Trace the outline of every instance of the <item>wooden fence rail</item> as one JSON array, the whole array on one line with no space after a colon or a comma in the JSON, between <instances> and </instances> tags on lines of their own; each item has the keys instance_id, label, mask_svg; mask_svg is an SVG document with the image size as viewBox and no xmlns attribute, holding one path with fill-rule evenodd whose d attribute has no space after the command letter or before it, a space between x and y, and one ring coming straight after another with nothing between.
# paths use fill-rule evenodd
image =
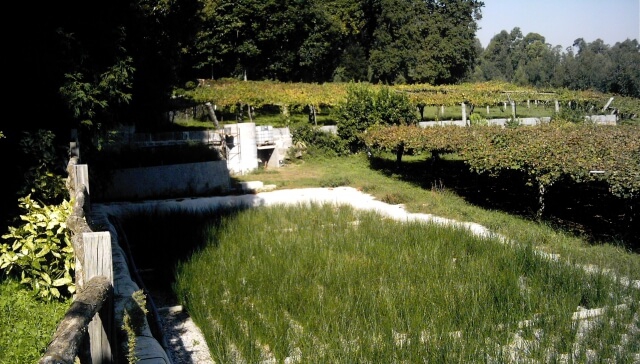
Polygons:
<instances>
[{"instance_id":1,"label":"wooden fence rail","mask_svg":"<svg viewBox=\"0 0 640 364\"><path fill-rule=\"evenodd\" d=\"M86 335L92 336L88 332L88 328L94 317L103 307L108 298L112 293L112 286L108 278L104 276L95 276L87 282L86 286L78 295L60 323L46 352L39 362L41 364L71 364L75 363L76 356L80 358L81 362L86 362L82 358L86 355L88 350L92 355L94 350L86 348ZM107 362L112 353L107 353L99 355L108 360L100 360L91 356L91 363Z\"/></svg>"},{"instance_id":2,"label":"wooden fence rail","mask_svg":"<svg viewBox=\"0 0 640 364\"><path fill-rule=\"evenodd\" d=\"M88 169L86 165L77 165L78 157L74 156L70 160L67 168L68 176L66 186L74 202L72 212L66 221L71 233L76 261L75 278L77 293L72 304L59 324L45 353L38 363L43 364L74 364L77 357L82 363L114 363L117 355L117 335L113 323L113 277L111 241L109 232L93 232L86 222L86 213L90 211L90 204L88 192ZM74 144L70 147L73 152Z\"/></svg>"},{"instance_id":3,"label":"wooden fence rail","mask_svg":"<svg viewBox=\"0 0 640 364\"><path fill-rule=\"evenodd\" d=\"M75 364L79 359L80 363L104 364L117 363L125 358L121 354L126 343L119 342L118 328L121 324L122 309L124 301L129 300L135 284L131 283L126 267L122 268L121 250L118 245L114 245L118 253L112 251L113 232L105 231L94 232L87 222L87 217L91 211L89 197L88 166L78 164L79 156L76 143L71 143L71 157L67 167L68 177L66 186L74 202L72 211L67 220L67 226L71 233L75 257L75 281L77 293L72 304L59 324L45 353L39 360L39 364ZM172 363L164 348L148 332L148 328L140 338L142 348L135 347L136 355L140 355L143 362L145 356L157 358L153 363ZM128 288L118 288L118 280ZM118 262L114 265L114 255L118 255ZM149 345L149 340L155 340L155 344ZM118 271L114 271L116 265L120 267Z\"/></svg>"}]
</instances>

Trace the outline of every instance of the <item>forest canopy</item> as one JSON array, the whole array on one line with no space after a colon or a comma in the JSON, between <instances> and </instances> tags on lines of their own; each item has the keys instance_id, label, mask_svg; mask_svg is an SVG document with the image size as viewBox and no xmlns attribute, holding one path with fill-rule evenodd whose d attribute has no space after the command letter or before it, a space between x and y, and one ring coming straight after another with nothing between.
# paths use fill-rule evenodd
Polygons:
<instances>
[{"instance_id":1,"label":"forest canopy","mask_svg":"<svg viewBox=\"0 0 640 364\"><path fill-rule=\"evenodd\" d=\"M442 85L468 82L501 81L526 86L594 90L640 98L640 47L637 40L627 40L611 45L577 39L574 46L564 50L545 42L544 36L536 33L522 34L519 28L501 31L484 50L476 36L484 2L475 0L239 0L183 0L178 2L143 0L128 2L99 0L88 2L74 0L61 3L47 3L22 9L29 17L30 31L14 39L12 66L22 78L18 85L18 95L30 95L37 84L39 108L55 114L56 122L32 117L18 128L79 128L98 129L118 123L155 124L165 120L167 103L173 91L199 79L231 78L315 83L361 81L387 85L418 84ZM32 100L24 96L17 101L17 110L30 110ZM4 129L9 135L13 126Z\"/></svg>"}]
</instances>

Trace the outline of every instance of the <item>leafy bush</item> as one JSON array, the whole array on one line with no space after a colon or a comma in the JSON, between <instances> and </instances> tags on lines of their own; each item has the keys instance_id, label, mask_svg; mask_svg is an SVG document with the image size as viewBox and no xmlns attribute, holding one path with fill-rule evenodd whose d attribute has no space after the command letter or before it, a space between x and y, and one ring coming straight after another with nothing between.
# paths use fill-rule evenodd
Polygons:
<instances>
[{"instance_id":1,"label":"leafy bush","mask_svg":"<svg viewBox=\"0 0 640 364\"><path fill-rule=\"evenodd\" d=\"M417 116L406 94L397 92L388 87L383 87L376 91L367 85L358 83L349 85L346 101L335 109L335 117L338 127L338 135L345 141L352 152L361 151L365 146L361 136L368 128L376 124L393 125L406 125L415 123Z\"/></svg>"},{"instance_id":2,"label":"leafy bush","mask_svg":"<svg viewBox=\"0 0 640 364\"><path fill-rule=\"evenodd\" d=\"M488 125L488 120L477 113L472 113L469 118L470 121L470 125L475 126L484 126Z\"/></svg>"},{"instance_id":3,"label":"leafy bush","mask_svg":"<svg viewBox=\"0 0 640 364\"><path fill-rule=\"evenodd\" d=\"M35 132L25 132L19 143L25 158L23 165L25 169L24 174L24 183L22 188L17 192L21 197L30 194L37 200L42 201L47 204L58 204L66 195L66 190L63 175L65 171L60 167L65 164L62 161L62 152L56 149L54 144L55 136L50 130L39 130Z\"/></svg>"},{"instance_id":4,"label":"leafy bush","mask_svg":"<svg viewBox=\"0 0 640 364\"><path fill-rule=\"evenodd\" d=\"M19 199L20 205L27 213L20 216L24 224L17 227L9 227L9 232L1 237L7 242L0 244L0 267L8 275L19 277L21 283L30 287L38 297L46 301L57 299L65 299L75 292L73 273L75 266L74 251L66 221L72 210L71 202L65 200L59 205L43 205L28 196Z\"/></svg>"},{"instance_id":5,"label":"leafy bush","mask_svg":"<svg viewBox=\"0 0 640 364\"><path fill-rule=\"evenodd\" d=\"M411 103L405 93L394 90L389 87L383 87L375 94L374 101L374 121L377 123L391 125L408 125L413 124L417 121L417 117L414 106Z\"/></svg>"},{"instance_id":6,"label":"leafy bush","mask_svg":"<svg viewBox=\"0 0 640 364\"><path fill-rule=\"evenodd\" d=\"M321 155L331 157L345 155L348 153L348 148L344 140L334 134L320 130L318 127L312 126L307 123L301 123L292 126L291 131L293 144L296 145L301 142L306 146L306 152L313 155Z\"/></svg>"},{"instance_id":7,"label":"leafy bush","mask_svg":"<svg viewBox=\"0 0 640 364\"><path fill-rule=\"evenodd\" d=\"M520 119L511 117L509 118L508 118L505 124L505 127L508 128L515 128L520 126L521 124Z\"/></svg>"},{"instance_id":8,"label":"leafy bush","mask_svg":"<svg viewBox=\"0 0 640 364\"><path fill-rule=\"evenodd\" d=\"M559 112L555 113L552 119L555 121L566 121L574 123L584 123L586 114L587 115L586 111L581 108L574 105L571 105L567 107L562 107Z\"/></svg>"}]
</instances>

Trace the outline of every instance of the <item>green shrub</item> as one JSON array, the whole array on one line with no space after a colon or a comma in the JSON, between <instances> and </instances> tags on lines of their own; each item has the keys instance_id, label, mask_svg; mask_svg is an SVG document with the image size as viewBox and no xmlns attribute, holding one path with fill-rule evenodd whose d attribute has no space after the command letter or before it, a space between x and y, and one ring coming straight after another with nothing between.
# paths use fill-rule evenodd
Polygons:
<instances>
[{"instance_id":1,"label":"green shrub","mask_svg":"<svg viewBox=\"0 0 640 364\"><path fill-rule=\"evenodd\" d=\"M75 266L75 258L69 230L66 225L66 220L72 210L71 202L65 200L59 205L44 205L32 199L30 195L19 199L21 208L25 210L27 214L19 216L24 223L17 227L9 227L9 232L1 237L7 242L0 244L0 269L4 270L7 275L12 275L19 278L21 283L31 288L39 298L48 301L55 299L65 299L75 292L73 277Z\"/></svg>"},{"instance_id":2,"label":"green shrub","mask_svg":"<svg viewBox=\"0 0 640 364\"><path fill-rule=\"evenodd\" d=\"M579 107L570 105L566 107L562 107L559 112L555 113L552 119L555 121L566 121L574 123L584 123L587 112Z\"/></svg>"},{"instance_id":3,"label":"green shrub","mask_svg":"<svg viewBox=\"0 0 640 364\"><path fill-rule=\"evenodd\" d=\"M414 107L410 102L406 94L395 91L389 87L383 87L375 94L374 101L374 122L382 124L405 125L414 124L417 120L417 116Z\"/></svg>"},{"instance_id":4,"label":"green shrub","mask_svg":"<svg viewBox=\"0 0 640 364\"><path fill-rule=\"evenodd\" d=\"M18 192L18 195L23 196L30 194L37 200L42 201L47 204L58 204L67 194L64 178L62 176L65 171L59 166L62 166L62 152L54 146L55 136L52 131L44 130L39 130L35 132L25 132L19 143L21 149L25 158L23 162L24 172L24 183L22 187Z\"/></svg>"},{"instance_id":5,"label":"green shrub","mask_svg":"<svg viewBox=\"0 0 640 364\"><path fill-rule=\"evenodd\" d=\"M349 152L346 144L341 138L334 134L320 130L318 127L310 125L307 123L299 123L291 127L292 139L294 146L301 142L305 147L305 152L312 154L333 157L345 155Z\"/></svg>"},{"instance_id":6,"label":"green shrub","mask_svg":"<svg viewBox=\"0 0 640 364\"><path fill-rule=\"evenodd\" d=\"M510 128L515 128L520 126L521 124L520 120L519 118L515 118L511 117L509 118L508 118L505 124L505 127Z\"/></svg>"},{"instance_id":7,"label":"green shrub","mask_svg":"<svg viewBox=\"0 0 640 364\"><path fill-rule=\"evenodd\" d=\"M470 119L470 125L475 126L484 126L488 125L488 120L477 113L472 113L470 116L469 121Z\"/></svg>"},{"instance_id":8,"label":"green shrub","mask_svg":"<svg viewBox=\"0 0 640 364\"><path fill-rule=\"evenodd\" d=\"M336 108L334 117L337 121L338 131L338 136L344 140L352 152L358 152L365 147L361 134L375 124L395 125L412 124L417 120L417 116L406 94L396 92L388 87L382 87L377 92L369 86L359 83L350 85L347 90L346 102Z\"/></svg>"}]
</instances>

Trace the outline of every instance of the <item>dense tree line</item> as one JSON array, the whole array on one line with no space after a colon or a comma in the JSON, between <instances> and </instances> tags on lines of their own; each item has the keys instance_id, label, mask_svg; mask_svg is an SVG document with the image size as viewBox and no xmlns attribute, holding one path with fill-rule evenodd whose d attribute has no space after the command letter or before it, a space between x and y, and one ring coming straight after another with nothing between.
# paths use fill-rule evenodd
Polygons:
<instances>
[{"instance_id":1,"label":"dense tree line","mask_svg":"<svg viewBox=\"0 0 640 364\"><path fill-rule=\"evenodd\" d=\"M574 90L592 89L607 93L614 93L632 97L640 97L640 45L637 40L628 39L610 46L598 39L590 43L581 38L575 40L573 46L563 50L558 46L553 46L547 43L542 35L535 33L530 33L524 36L518 27L508 32L504 30L494 36L487 47L481 53L471 79L473 81L499 80L524 85L540 87L566 88Z\"/></svg>"},{"instance_id":2,"label":"dense tree line","mask_svg":"<svg viewBox=\"0 0 640 364\"><path fill-rule=\"evenodd\" d=\"M255 80L264 79L317 82L354 80L389 83L452 83L461 80L467 73L476 58L474 44L475 34L483 3L475 0L363 0L357 1L335 0L302 0L293 2L277 0L257 1L204 0L205 7L201 15L203 25L196 42L195 66L201 78L246 77Z\"/></svg>"},{"instance_id":3,"label":"dense tree line","mask_svg":"<svg viewBox=\"0 0 640 364\"><path fill-rule=\"evenodd\" d=\"M16 94L17 110L30 110L35 96L40 107L61 120L55 122L42 118L31 118L19 126L57 128L86 127L96 129L119 122L153 123L159 120L172 90L198 78L246 77L253 80L307 81L312 82L343 81L366 81L386 83L456 83L469 75L477 57L475 33L483 2L475 0L296 0L187 0L170 2L157 0L115 1L98 0L89 2L73 0L59 4L49 3L33 6L20 3L18 12L30 29L10 38L11 68L20 78Z\"/></svg>"},{"instance_id":4,"label":"dense tree line","mask_svg":"<svg viewBox=\"0 0 640 364\"><path fill-rule=\"evenodd\" d=\"M640 47L637 40L629 40L610 46L599 40L589 43L580 38L567 51L547 44L543 36L533 33L523 36L519 28L497 34L484 50L475 36L485 3L477 0L201 0L166 1L154 0L84 2L73 0L61 4L21 5L31 30L13 38L12 68L21 77L16 94L17 110L30 110L35 94L40 108L61 120L55 122L43 117L30 118L18 127L77 128L99 129L117 123L135 123L140 126L152 126L161 121L172 90L198 78L238 78L303 82L360 81L388 84L450 84L473 80L501 80L525 85L592 89L638 97L640 92ZM11 126L4 129L10 138Z\"/></svg>"}]
</instances>

